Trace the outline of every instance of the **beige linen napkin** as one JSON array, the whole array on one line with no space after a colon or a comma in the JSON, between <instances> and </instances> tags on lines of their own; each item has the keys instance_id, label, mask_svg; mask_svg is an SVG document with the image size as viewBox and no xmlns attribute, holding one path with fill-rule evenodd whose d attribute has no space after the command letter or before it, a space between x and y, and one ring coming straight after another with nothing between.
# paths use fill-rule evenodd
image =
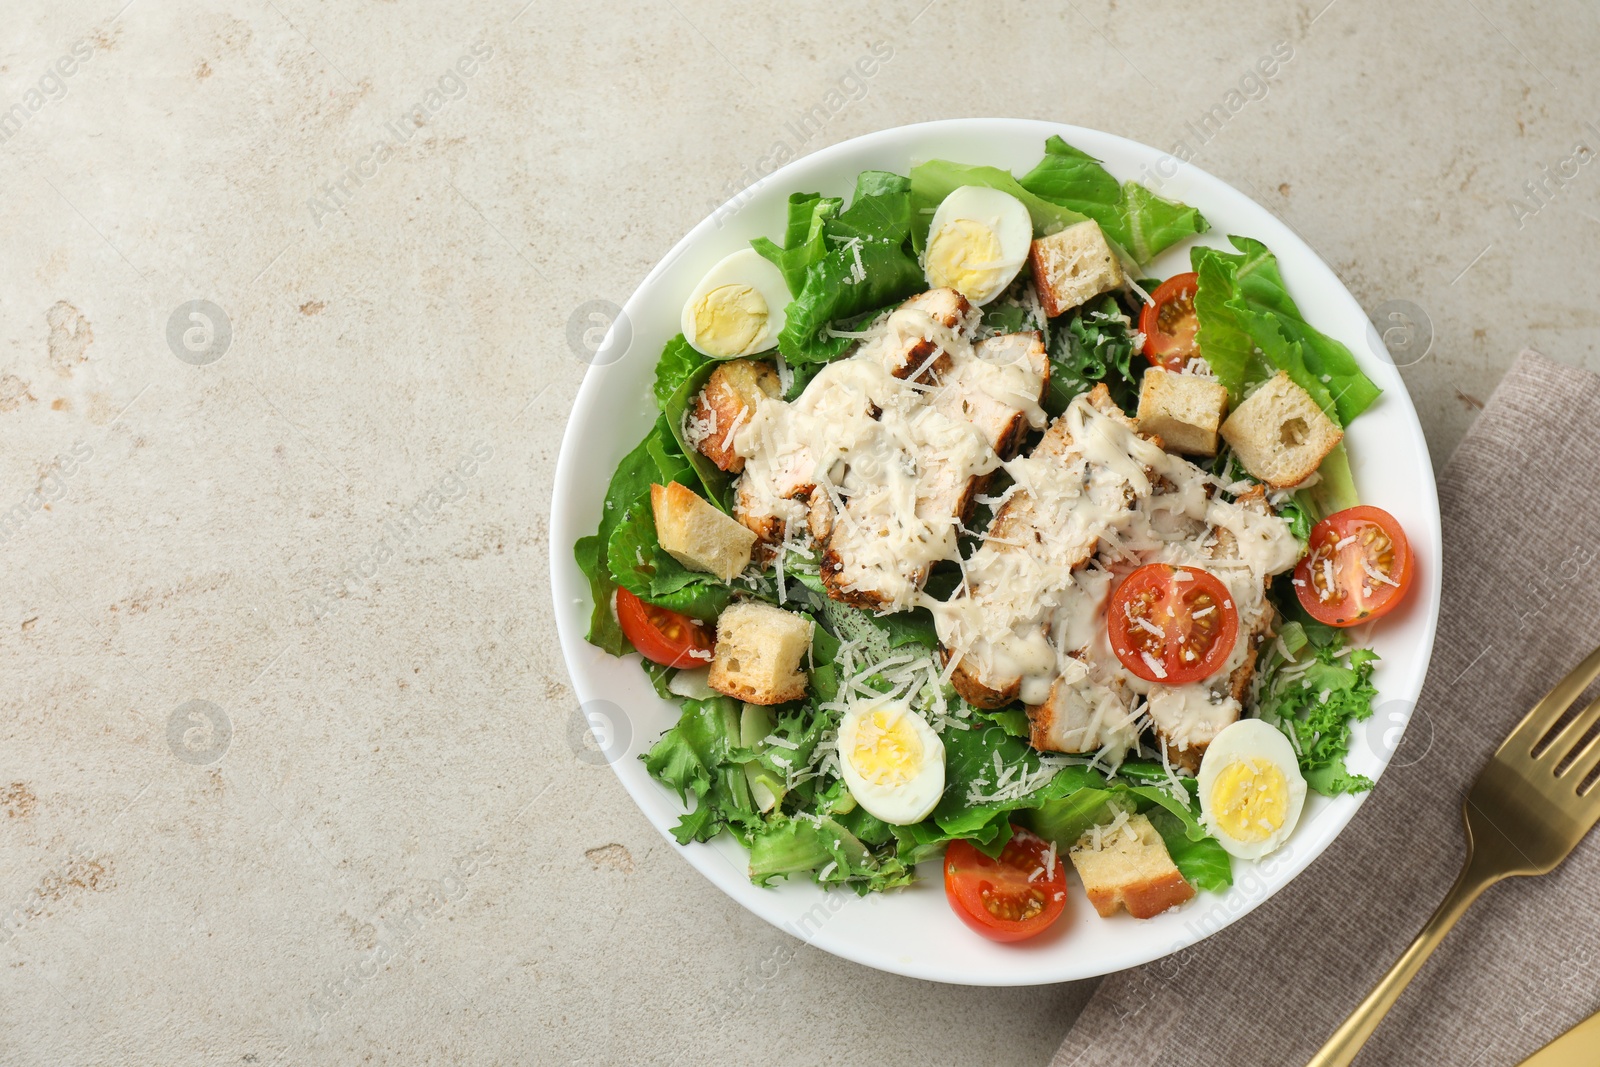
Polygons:
<instances>
[{"instance_id":1,"label":"beige linen napkin","mask_svg":"<svg viewBox=\"0 0 1600 1067\"><path fill-rule=\"evenodd\" d=\"M1532 704L1600 641L1600 377L1530 351L1522 353L1448 464L1440 482L1445 558L1440 628L1426 687L1398 756L1350 826L1300 877L1251 915L1175 957L1105 979L1059 1049L1051 1067L1239 1067L1303 1065L1391 965L1447 891L1465 854L1459 809L1466 788L1490 753ZM1480 898L1414 980L1356 1062L1367 1066L1512 1065L1600 1007L1600 836L1592 836L1551 876L1502 882Z\"/></svg>"}]
</instances>

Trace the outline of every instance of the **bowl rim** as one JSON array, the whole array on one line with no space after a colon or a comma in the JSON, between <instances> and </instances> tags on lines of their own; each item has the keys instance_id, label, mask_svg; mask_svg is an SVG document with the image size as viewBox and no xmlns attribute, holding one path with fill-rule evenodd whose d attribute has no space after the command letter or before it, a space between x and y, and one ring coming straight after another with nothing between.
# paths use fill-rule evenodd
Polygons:
<instances>
[{"instance_id":1,"label":"bowl rim","mask_svg":"<svg viewBox=\"0 0 1600 1067\"><path fill-rule=\"evenodd\" d=\"M1175 175L1162 175L1161 187L1174 183L1197 191L1182 198L1210 216L1214 201L1231 202L1219 215L1256 214L1244 232L1268 245L1287 274L1321 274L1317 302L1304 306L1311 320L1357 316L1367 324L1368 361L1350 336L1337 335L1396 404L1386 415L1419 463L1415 472L1423 529L1407 528L1416 556L1425 561L1412 602L1401 609L1420 629L1408 650L1411 661L1404 685L1379 688L1385 704L1401 703L1386 716L1397 744L1426 678L1438 623L1442 550L1437 490L1427 443L1406 387L1364 310L1320 254L1294 230L1258 202L1203 169L1150 146L1104 131L1045 120L1009 118L943 119L887 128L830 145L791 161L738 192L689 230L646 274L613 321L598 351L638 343L632 328L670 268L775 187L778 193L819 184L801 176L906 140L927 142L955 137L1031 139L1042 155L1044 140L1053 133L1094 155L1122 154L1171 163ZM842 894L808 884L782 883L778 889L754 887L738 863L744 852L724 834L715 842L682 846L672 837L662 797L681 815L682 805L670 791L649 777L631 749L608 760L626 791L667 842L694 867L738 903L772 925L834 955L883 971L944 983L987 986L1033 985L1095 977L1166 958L1224 929L1285 888L1344 831L1371 792L1331 797L1296 829L1299 839L1250 869L1270 881L1241 894L1239 878L1227 895L1198 894L1213 904L1161 945L1154 939L1118 958L1065 966L1004 966L981 972L865 950L827 922L808 924L795 918L814 915L818 898L830 909ZM580 514L582 455L590 444L592 415L617 414L618 398L607 386L618 360L594 361L586 371L564 429L552 487L550 522L551 587L562 654L578 701L573 720L591 726L581 709L600 697L586 660L617 661L586 643L589 589L572 556L573 541L593 529L592 517ZM1393 753L1392 747L1365 770L1376 784ZM1045 950L998 957L1019 963L1048 956ZM875 894L863 900L881 908L894 894ZM1193 913L1194 904L1148 923ZM1361 462L1351 453L1359 484ZM1133 176L1107 165L1122 180ZM1300 278L1298 299L1310 279ZM1192 239L1174 246L1187 251ZM1291 273L1286 258L1300 265Z\"/></svg>"}]
</instances>

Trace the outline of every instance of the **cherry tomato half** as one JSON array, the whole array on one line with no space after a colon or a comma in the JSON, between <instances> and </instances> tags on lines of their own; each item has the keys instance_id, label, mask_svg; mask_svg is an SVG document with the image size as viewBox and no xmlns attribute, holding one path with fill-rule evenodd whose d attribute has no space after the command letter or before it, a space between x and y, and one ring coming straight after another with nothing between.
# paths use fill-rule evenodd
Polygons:
<instances>
[{"instance_id":1,"label":"cherry tomato half","mask_svg":"<svg viewBox=\"0 0 1600 1067\"><path fill-rule=\"evenodd\" d=\"M986 937L999 942L1014 942L1038 935L1055 922L1064 911L1066 899L1065 857L1052 855L1050 845L1037 835L1012 825L1013 834L998 859L989 858L964 839L951 842L947 848L944 864L946 893L952 909L969 927Z\"/></svg>"},{"instance_id":2,"label":"cherry tomato half","mask_svg":"<svg viewBox=\"0 0 1600 1067\"><path fill-rule=\"evenodd\" d=\"M1151 364L1173 371L1180 371L1190 359L1200 354L1197 342L1198 322L1193 301L1197 290L1197 273L1191 272L1170 277L1151 294L1152 302L1143 307L1138 327L1145 337L1144 352Z\"/></svg>"},{"instance_id":3,"label":"cherry tomato half","mask_svg":"<svg viewBox=\"0 0 1600 1067\"><path fill-rule=\"evenodd\" d=\"M617 616L624 634L643 657L656 663L677 668L691 668L707 665L711 659L713 641L705 627L684 615L646 603L620 586L616 593Z\"/></svg>"},{"instance_id":4,"label":"cherry tomato half","mask_svg":"<svg viewBox=\"0 0 1600 1067\"><path fill-rule=\"evenodd\" d=\"M1239 627L1237 610L1224 582L1204 569L1155 563L1136 568L1114 592L1108 611L1108 630L1113 651L1128 670L1144 680L1172 686L1181 685L1207 678L1222 668L1234 650Z\"/></svg>"},{"instance_id":5,"label":"cherry tomato half","mask_svg":"<svg viewBox=\"0 0 1600 1067\"><path fill-rule=\"evenodd\" d=\"M1303 608L1318 621L1343 628L1383 616L1396 607L1405 596L1413 581L1414 567L1408 540L1398 521L1384 510L1370 506L1359 506L1332 514L1317 524L1311 531L1307 553L1294 572L1293 584Z\"/></svg>"}]
</instances>

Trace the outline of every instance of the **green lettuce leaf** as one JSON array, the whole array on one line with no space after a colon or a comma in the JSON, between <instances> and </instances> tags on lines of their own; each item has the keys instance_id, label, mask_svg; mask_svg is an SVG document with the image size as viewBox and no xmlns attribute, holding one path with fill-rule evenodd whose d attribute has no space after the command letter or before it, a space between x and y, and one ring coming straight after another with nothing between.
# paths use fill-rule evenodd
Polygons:
<instances>
[{"instance_id":1,"label":"green lettuce leaf","mask_svg":"<svg viewBox=\"0 0 1600 1067\"><path fill-rule=\"evenodd\" d=\"M1166 773L1159 765L1129 761L1119 771L1119 778L1051 800L1025 815L1030 828L1065 852L1090 828L1114 818L1114 807L1146 814L1168 848L1168 852L1184 877L1200 890L1220 890L1232 885L1230 857L1217 841L1206 833L1199 821L1193 779L1183 779L1190 796L1186 803L1164 787L1152 783L1168 781Z\"/></svg>"},{"instance_id":2,"label":"green lettuce leaf","mask_svg":"<svg viewBox=\"0 0 1600 1067\"><path fill-rule=\"evenodd\" d=\"M963 164L937 159L917 164L910 170L911 202L914 213L913 240L918 254L924 249L934 211L949 193L962 186L981 186L1000 190L1017 198L1028 209L1036 236L1045 236L1085 220L1087 216L1067 206L1053 202L1029 191L1008 171L991 166Z\"/></svg>"},{"instance_id":3,"label":"green lettuce leaf","mask_svg":"<svg viewBox=\"0 0 1600 1067\"><path fill-rule=\"evenodd\" d=\"M1107 295L1091 302L1058 319L1053 326L1047 351L1052 364L1044 406L1049 415L1059 415L1075 397L1102 381L1107 384L1113 398L1125 410L1132 411L1136 406L1145 361L1135 359L1134 325L1113 296Z\"/></svg>"},{"instance_id":4,"label":"green lettuce leaf","mask_svg":"<svg viewBox=\"0 0 1600 1067\"><path fill-rule=\"evenodd\" d=\"M715 506L726 513L730 511L731 478L689 443L684 436L684 417L695 397L717 365L717 361L705 360L682 377L662 407L662 422L676 446L674 450L693 471L701 493ZM691 488L697 487L685 482Z\"/></svg>"},{"instance_id":5,"label":"green lettuce leaf","mask_svg":"<svg viewBox=\"0 0 1600 1067\"><path fill-rule=\"evenodd\" d=\"M800 818L780 816L771 819L750 841L750 877L757 885L767 885L776 877L809 872L819 884L846 884L861 894L906 885L914 880L914 870L895 856L877 854L838 820L827 816Z\"/></svg>"},{"instance_id":6,"label":"green lettuce leaf","mask_svg":"<svg viewBox=\"0 0 1600 1067\"><path fill-rule=\"evenodd\" d=\"M607 545L608 569L616 582L642 600L697 619L714 620L732 598L732 589L712 575L689 571L659 546L648 490L626 508L622 519L613 531Z\"/></svg>"},{"instance_id":7,"label":"green lettuce leaf","mask_svg":"<svg viewBox=\"0 0 1600 1067\"><path fill-rule=\"evenodd\" d=\"M778 267L784 276L791 294L799 293L803 288L808 268L823 259L828 251L825 224L837 216L843 203L842 199L826 197L816 194L795 193L790 196L784 246L780 247L765 237L755 239L751 243L758 253Z\"/></svg>"},{"instance_id":8,"label":"green lettuce leaf","mask_svg":"<svg viewBox=\"0 0 1600 1067\"><path fill-rule=\"evenodd\" d=\"M681 333L667 343L656 365L653 391L658 408L664 411L672 396L684 382L707 364L716 362L694 350Z\"/></svg>"},{"instance_id":9,"label":"green lettuce leaf","mask_svg":"<svg viewBox=\"0 0 1600 1067\"><path fill-rule=\"evenodd\" d=\"M1287 609L1292 618L1280 625L1278 640L1263 647L1258 717L1284 731L1299 754L1299 764L1310 788L1327 796L1364 791L1372 787L1372 779L1350 773L1346 765L1353 724L1371 718L1376 690L1370 678L1378 655L1370 649L1347 650L1347 631L1316 622L1297 610ZM1284 605L1295 599L1292 591L1279 589L1275 598ZM1283 677L1287 668L1307 665L1294 677Z\"/></svg>"},{"instance_id":10,"label":"green lettuce leaf","mask_svg":"<svg viewBox=\"0 0 1600 1067\"><path fill-rule=\"evenodd\" d=\"M579 539L573 546L577 564L589 583L593 608L585 639L613 655L621 656L633 650L623 633L611 607L616 586L609 573L605 559L606 542L598 536L591 535Z\"/></svg>"},{"instance_id":11,"label":"green lettuce leaf","mask_svg":"<svg viewBox=\"0 0 1600 1067\"><path fill-rule=\"evenodd\" d=\"M1126 251L1136 263L1144 264L1178 241L1210 228L1198 210L1163 198L1131 180L1120 183L1095 159L1056 136L1047 139L1044 159L1019 181L1023 188L1038 197L1097 221L1106 236Z\"/></svg>"},{"instance_id":12,"label":"green lettuce leaf","mask_svg":"<svg viewBox=\"0 0 1600 1067\"><path fill-rule=\"evenodd\" d=\"M614 472L602 505L602 512L596 535L579 539L574 546L576 561L588 580L594 605L586 638L615 656L633 651L616 622L612 607L616 583L609 568L609 542L628 509L642 494L647 496L651 483L672 479L673 475L664 468L663 464L675 471L681 469L670 458L672 451L667 445L672 439L664 422L659 419L637 446L624 457Z\"/></svg>"},{"instance_id":13,"label":"green lettuce leaf","mask_svg":"<svg viewBox=\"0 0 1600 1067\"><path fill-rule=\"evenodd\" d=\"M1231 858L1219 842L1210 836L1195 840L1188 834L1183 821L1166 810L1149 810L1146 814L1166 845L1170 856L1184 878L1200 891L1224 891L1232 885Z\"/></svg>"},{"instance_id":14,"label":"green lettuce leaf","mask_svg":"<svg viewBox=\"0 0 1600 1067\"><path fill-rule=\"evenodd\" d=\"M1260 241L1238 236L1229 236L1237 255L1199 246L1191 251L1191 265L1199 276L1195 304L1199 324L1198 347L1220 381L1228 387L1232 404L1242 400L1252 385L1272 376L1278 370L1284 370L1341 425L1347 425L1376 399L1381 391L1362 373L1350 349L1307 323L1284 284L1275 258Z\"/></svg>"},{"instance_id":15,"label":"green lettuce leaf","mask_svg":"<svg viewBox=\"0 0 1600 1067\"><path fill-rule=\"evenodd\" d=\"M1055 798L1031 811L1025 817L1029 828L1045 839L1056 843L1059 851L1065 853L1093 826L1110 818L1108 806L1122 794L1111 787L1107 781L1097 786L1085 787L1065 796Z\"/></svg>"},{"instance_id":16,"label":"green lettuce leaf","mask_svg":"<svg viewBox=\"0 0 1600 1067\"><path fill-rule=\"evenodd\" d=\"M702 701L684 700L679 723L665 733L643 758L650 774L675 790L686 805L693 803L695 808L684 816L673 832L679 843L708 840L728 828L745 841L763 822L752 801L743 766L729 758L738 748L740 711L738 702L724 696Z\"/></svg>"},{"instance_id":17,"label":"green lettuce leaf","mask_svg":"<svg viewBox=\"0 0 1600 1067\"><path fill-rule=\"evenodd\" d=\"M1324 459L1319 468L1320 478L1316 484L1295 494L1294 499L1303 503L1316 521L1338 511L1357 506L1360 502L1355 486L1345 445L1342 440Z\"/></svg>"},{"instance_id":18,"label":"green lettuce leaf","mask_svg":"<svg viewBox=\"0 0 1600 1067\"><path fill-rule=\"evenodd\" d=\"M1029 308L1019 303L1006 303L1003 297L982 309L982 324L990 333L1001 334L1029 331L1039 331L1044 334L1048 326L1038 321Z\"/></svg>"},{"instance_id":19,"label":"green lettuce leaf","mask_svg":"<svg viewBox=\"0 0 1600 1067\"><path fill-rule=\"evenodd\" d=\"M825 252L817 259L808 226L806 244L794 249L757 248L784 269L785 264L774 258L795 250L794 263L806 262L803 282L786 310L786 324L779 337L779 350L791 366L833 359L845 352L851 339L828 334L830 324L856 319L904 299L926 288L922 269L910 247L911 219L911 181L901 176L876 170L860 173L850 206L838 215L821 221ZM791 214L790 237L798 227Z\"/></svg>"},{"instance_id":20,"label":"green lettuce leaf","mask_svg":"<svg viewBox=\"0 0 1600 1067\"><path fill-rule=\"evenodd\" d=\"M1017 776L1038 773L1041 755L1024 741L997 725L979 724L968 730L946 730L942 737L946 755L946 787L942 798L927 821L895 829L901 857L911 864L930 857L951 839L966 839L988 855L998 855L1010 838L1013 813L1035 808L1086 789L1104 786L1104 776L1086 766L1065 766L1039 788L1021 798L972 802L967 798L976 782L980 792L993 792L996 753L1004 767L1019 766Z\"/></svg>"}]
</instances>

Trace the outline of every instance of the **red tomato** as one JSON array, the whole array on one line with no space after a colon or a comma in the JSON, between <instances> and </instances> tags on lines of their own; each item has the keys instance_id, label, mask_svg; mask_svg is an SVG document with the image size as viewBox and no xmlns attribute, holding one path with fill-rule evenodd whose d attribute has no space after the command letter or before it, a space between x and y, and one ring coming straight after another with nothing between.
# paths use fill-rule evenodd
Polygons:
<instances>
[{"instance_id":1,"label":"red tomato","mask_svg":"<svg viewBox=\"0 0 1600 1067\"><path fill-rule=\"evenodd\" d=\"M1193 301L1197 290L1197 273L1190 272L1169 278L1151 294L1153 302L1142 308L1138 329L1145 335L1144 352L1151 364L1173 371L1181 370L1189 360L1199 354L1197 340L1198 322Z\"/></svg>"},{"instance_id":2,"label":"red tomato","mask_svg":"<svg viewBox=\"0 0 1600 1067\"><path fill-rule=\"evenodd\" d=\"M1220 670L1236 646L1239 614L1224 583L1204 569L1155 563L1136 568L1114 592L1108 611L1108 631L1113 650L1126 669L1144 680L1175 686L1205 679Z\"/></svg>"},{"instance_id":3,"label":"red tomato","mask_svg":"<svg viewBox=\"0 0 1600 1067\"><path fill-rule=\"evenodd\" d=\"M1340 628L1386 615L1403 599L1413 582L1414 566L1407 538L1397 519L1377 507L1359 506L1333 514L1317 524L1311 532L1307 555L1299 562L1292 581L1303 608L1317 620Z\"/></svg>"},{"instance_id":4,"label":"red tomato","mask_svg":"<svg viewBox=\"0 0 1600 1067\"><path fill-rule=\"evenodd\" d=\"M1013 835L997 860L989 858L964 839L951 842L947 848L944 864L946 894L953 910L972 930L1001 943L1022 940L1041 933L1058 919L1065 909L1066 893L1065 857L1051 855L1051 846L1037 835L1012 825Z\"/></svg>"},{"instance_id":5,"label":"red tomato","mask_svg":"<svg viewBox=\"0 0 1600 1067\"><path fill-rule=\"evenodd\" d=\"M656 663L677 668L689 668L703 666L710 662L713 644L707 629L695 621L681 614L646 603L626 590L618 587L616 594L617 616L624 634L643 657Z\"/></svg>"}]
</instances>

